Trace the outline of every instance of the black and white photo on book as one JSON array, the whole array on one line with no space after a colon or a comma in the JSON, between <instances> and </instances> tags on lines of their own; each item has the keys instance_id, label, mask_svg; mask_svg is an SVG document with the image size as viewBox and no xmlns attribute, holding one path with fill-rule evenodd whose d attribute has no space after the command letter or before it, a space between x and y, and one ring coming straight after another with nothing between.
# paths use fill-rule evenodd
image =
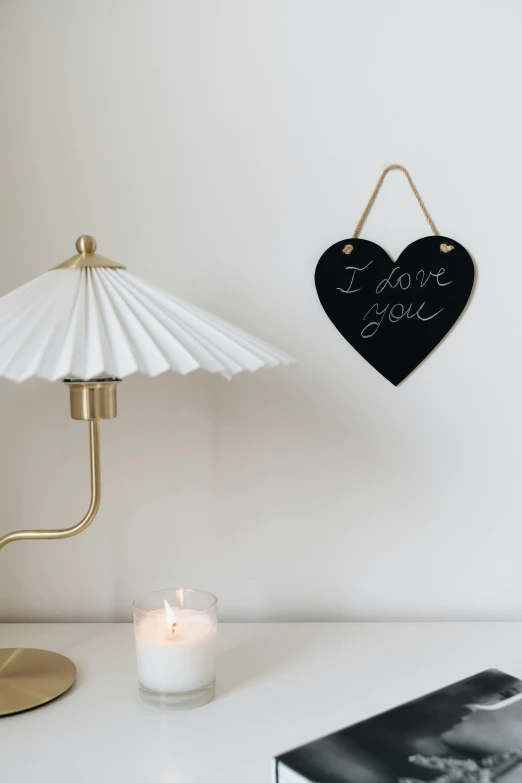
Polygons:
<instances>
[{"instance_id":1,"label":"black and white photo on book","mask_svg":"<svg viewBox=\"0 0 522 783\"><path fill-rule=\"evenodd\" d=\"M522 681L495 669L490 669L369 719L282 754L274 760L274 783L464 783L522 783Z\"/></svg>"}]
</instances>

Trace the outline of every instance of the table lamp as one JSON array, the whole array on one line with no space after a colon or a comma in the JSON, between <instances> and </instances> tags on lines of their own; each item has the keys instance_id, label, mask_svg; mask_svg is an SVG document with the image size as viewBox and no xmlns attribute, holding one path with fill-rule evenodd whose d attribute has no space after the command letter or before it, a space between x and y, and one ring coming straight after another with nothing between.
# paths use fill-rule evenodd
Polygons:
<instances>
[{"instance_id":1,"label":"table lamp","mask_svg":"<svg viewBox=\"0 0 522 783\"><path fill-rule=\"evenodd\" d=\"M81 236L76 243L77 254L40 276L0 298L0 376L19 382L35 376L51 381L63 380L69 389L71 418L89 423L91 490L91 502L83 519L70 528L14 531L0 537L0 549L15 541L37 539L59 539L75 535L86 529L96 516L101 500L99 421L116 417L116 384L135 371L156 376L168 370L186 374L200 368L230 378L244 370L250 371L293 363L291 357L219 318L162 290L127 272L125 267L97 253L96 241L91 236ZM75 665L67 657L45 650L13 648L0 650L0 715L12 714L43 705L65 692L75 682Z\"/></svg>"}]
</instances>

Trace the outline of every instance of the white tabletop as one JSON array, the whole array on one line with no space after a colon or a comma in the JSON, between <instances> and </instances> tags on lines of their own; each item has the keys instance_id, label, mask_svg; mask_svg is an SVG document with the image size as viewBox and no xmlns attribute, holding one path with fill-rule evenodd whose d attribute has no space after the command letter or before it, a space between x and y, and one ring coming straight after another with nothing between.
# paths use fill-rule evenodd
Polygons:
<instances>
[{"instance_id":1,"label":"white tabletop","mask_svg":"<svg viewBox=\"0 0 522 783\"><path fill-rule=\"evenodd\" d=\"M0 624L0 646L40 647L61 652L73 659L78 669L78 682L65 696L39 709L0 719L0 776L2 783L113 783L270 783L272 757L278 753L487 668L495 667L520 677L522 673L522 623L301 623L297 624L221 624L217 698L207 706L188 712L171 712L149 706L140 700L136 682L132 626L127 624Z\"/></svg>"}]
</instances>

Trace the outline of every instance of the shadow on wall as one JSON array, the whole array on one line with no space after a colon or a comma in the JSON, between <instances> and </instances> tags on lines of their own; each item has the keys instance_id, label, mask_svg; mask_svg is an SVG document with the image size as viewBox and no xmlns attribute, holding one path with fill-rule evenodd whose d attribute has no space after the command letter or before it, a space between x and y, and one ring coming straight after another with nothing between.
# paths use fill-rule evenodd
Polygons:
<instances>
[{"instance_id":1,"label":"shadow on wall","mask_svg":"<svg viewBox=\"0 0 522 783\"><path fill-rule=\"evenodd\" d=\"M391 459L387 436L379 427L369 428L361 397L347 400L340 418L339 407L329 404L330 392L302 366L251 375L243 374L230 382L198 372L185 378L171 373L152 379L137 374L120 385L118 418L101 426L103 497L100 514L86 533L61 542L16 543L5 549L0 576L4 619L129 620L133 598L145 592L182 584L219 592L223 619L307 618L317 615L317 591L311 565L315 562L327 585L328 571L345 570L344 590L321 608L322 619L344 616L357 590L358 570L344 569L363 520L378 519L389 503L399 502L407 481L399 461ZM36 380L20 386L5 381L0 384L4 402L11 414L5 429L1 460L4 510L1 528L66 526L80 518L88 502L87 428L69 419L66 389ZM298 610L281 600L277 592L297 585L302 585Z\"/></svg>"},{"instance_id":2,"label":"shadow on wall","mask_svg":"<svg viewBox=\"0 0 522 783\"><path fill-rule=\"evenodd\" d=\"M302 382L303 369L290 369L239 376L230 383L218 377L204 379L163 377L153 382L136 376L125 404L127 418L141 417L123 436L117 450L129 455L138 441L141 450L131 455L133 476L141 475L125 492L129 516L111 521L112 585L117 617L127 616L130 596L180 583L219 591L222 615L226 619L273 619L288 615L289 609L274 596L267 581L281 586L303 584L303 607L293 617L315 613L306 591L315 590L310 577L309 552L314 547L323 572L328 559L336 569L370 509L375 509L400 497L406 480L399 462L390 458L388 449L381 447L386 436L377 427L368 433L360 399L347 402L343 420L323 400L329 393L315 394L313 387ZM338 618L356 592L357 574L345 573L345 592L321 611L322 619ZM154 389L154 411L143 417L142 402ZM126 468L120 467L120 480L110 477L121 489ZM144 560L154 564L154 580L149 569L143 569Z\"/></svg>"}]
</instances>

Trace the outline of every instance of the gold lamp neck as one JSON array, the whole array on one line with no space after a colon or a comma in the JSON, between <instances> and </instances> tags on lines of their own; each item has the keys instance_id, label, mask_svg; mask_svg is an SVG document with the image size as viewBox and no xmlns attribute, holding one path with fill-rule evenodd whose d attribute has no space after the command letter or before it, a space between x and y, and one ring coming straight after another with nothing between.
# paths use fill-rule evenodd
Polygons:
<instances>
[{"instance_id":1,"label":"gold lamp neck","mask_svg":"<svg viewBox=\"0 0 522 783\"><path fill-rule=\"evenodd\" d=\"M125 266L96 253L97 245L96 240L92 237L88 235L82 235L77 239L76 244L77 254L65 261L52 268L53 269L67 269L90 268L96 267L101 268L126 269Z\"/></svg>"},{"instance_id":2,"label":"gold lamp neck","mask_svg":"<svg viewBox=\"0 0 522 783\"><path fill-rule=\"evenodd\" d=\"M91 523L97 514L101 499L100 451L99 442L99 421L116 417L116 389L119 379L113 378L101 378L86 381L75 379L69 379L65 381L70 391L71 415L73 419L89 421L90 445L91 480L91 501L88 511L80 522L69 528L52 529L18 530L0 537L0 550L8 544L15 541L22 540L61 539L75 535L86 529ZM0 715L3 714L1 710L2 695L0 690Z\"/></svg>"}]
</instances>

